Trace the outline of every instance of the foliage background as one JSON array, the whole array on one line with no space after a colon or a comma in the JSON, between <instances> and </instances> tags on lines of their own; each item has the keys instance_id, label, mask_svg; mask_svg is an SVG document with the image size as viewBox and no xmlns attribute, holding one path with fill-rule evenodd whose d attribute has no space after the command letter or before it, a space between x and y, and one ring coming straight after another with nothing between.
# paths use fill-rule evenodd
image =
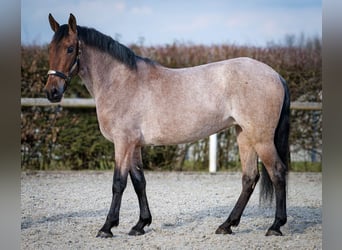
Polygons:
<instances>
[{"instance_id":1,"label":"foliage background","mask_svg":"<svg viewBox=\"0 0 342 250\"><path fill-rule=\"evenodd\" d=\"M21 114L21 155L22 169L71 169L75 170L84 169L109 169L114 167L114 147L110 142L106 141L99 131L95 109L42 107L22 107ZM305 101L322 102L322 74L321 39L287 36L283 44L270 43L264 48L229 45L216 45L208 46L178 43L162 46L145 46L141 44L134 44L129 46L136 54L150 58L165 66L177 68L186 67L243 56L251 57L261 61L271 66L285 78L289 86L291 94L291 101ZM144 166L148 169L181 170L203 170L208 168L208 138L191 144L168 146L150 146L143 149ZM306 155L299 160L305 167L310 162L317 162L319 171L321 169L322 137L322 116L321 111L291 111L291 135L290 139L292 155L302 152ZM21 46L21 96L30 98L45 97L43 90L44 85L47 79L48 63L48 46L32 46ZM218 156L218 163L219 169L237 169L239 165L234 129L229 129L218 134L219 151ZM77 76L72 81L64 97L83 98L91 97Z\"/></svg>"}]
</instances>

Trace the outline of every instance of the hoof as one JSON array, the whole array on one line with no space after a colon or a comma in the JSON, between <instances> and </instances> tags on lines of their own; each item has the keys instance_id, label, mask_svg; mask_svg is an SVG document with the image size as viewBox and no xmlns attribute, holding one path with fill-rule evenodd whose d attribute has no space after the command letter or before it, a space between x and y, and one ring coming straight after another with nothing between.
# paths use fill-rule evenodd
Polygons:
<instances>
[{"instance_id":1,"label":"hoof","mask_svg":"<svg viewBox=\"0 0 342 250\"><path fill-rule=\"evenodd\" d=\"M276 229L269 229L265 235L266 236L281 236L283 235L281 231Z\"/></svg>"},{"instance_id":2,"label":"hoof","mask_svg":"<svg viewBox=\"0 0 342 250\"><path fill-rule=\"evenodd\" d=\"M108 232L99 231L97 235L95 236L98 238L112 238L113 236L113 235L110 231Z\"/></svg>"},{"instance_id":3,"label":"hoof","mask_svg":"<svg viewBox=\"0 0 342 250\"><path fill-rule=\"evenodd\" d=\"M132 228L128 234L131 236L137 236L144 235L145 233L144 229L139 230L134 228Z\"/></svg>"},{"instance_id":4,"label":"hoof","mask_svg":"<svg viewBox=\"0 0 342 250\"><path fill-rule=\"evenodd\" d=\"M232 234L232 230L229 228L226 229L226 228L219 227L215 232L215 234Z\"/></svg>"}]
</instances>

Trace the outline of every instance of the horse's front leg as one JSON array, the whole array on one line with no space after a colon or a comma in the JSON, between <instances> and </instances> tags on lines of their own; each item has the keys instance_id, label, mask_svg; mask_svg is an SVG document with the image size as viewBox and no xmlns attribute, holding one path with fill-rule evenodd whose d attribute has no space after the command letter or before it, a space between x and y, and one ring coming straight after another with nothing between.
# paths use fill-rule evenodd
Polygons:
<instances>
[{"instance_id":1,"label":"horse's front leg","mask_svg":"<svg viewBox=\"0 0 342 250\"><path fill-rule=\"evenodd\" d=\"M139 222L133 227L129 233L129 235L142 235L145 233L144 228L146 225L150 225L152 221L152 217L150 212L147 198L146 193L146 182L143 171L143 167L141 155L141 148L137 147L134 154L134 160L135 164L131 167L130 174L133 185L138 198L140 211Z\"/></svg>"},{"instance_id":2,"label":"horse's front leg","mask_svg":"<svg viewBox=\"0 0 342 250\"><path fill-rule=\"evenodd\" d=\"M127 183L127 178L130 167L132 160L133 150L129 150L129 147L125 147L127 150L121 150L121 147L116 147L115 158L115 166L113 178L112 191L112 199L110 207L105 223L99 231L96 237L106 238L113 237L111 230L112 227L119 225L119 215L122 197L122 195L126 187Z\"/></svg>"},{"instance_id":3,"label":"horse's front leg","mask_svg":"<svg viewBox=\"0 0 342 250\"><path fill-rule=\"evenodd\" d=\"M108 213L105 223L98 233L96 237L106 238L114 236L113 235L111 231L111 228L119 225L119 213L121 204L122 196L123 193L127 183L127 179L128 171L125 171L121 172L119 167L115 167L113 179L112 192L112 199L109 212Z\"/></svg>"}]
</instances>

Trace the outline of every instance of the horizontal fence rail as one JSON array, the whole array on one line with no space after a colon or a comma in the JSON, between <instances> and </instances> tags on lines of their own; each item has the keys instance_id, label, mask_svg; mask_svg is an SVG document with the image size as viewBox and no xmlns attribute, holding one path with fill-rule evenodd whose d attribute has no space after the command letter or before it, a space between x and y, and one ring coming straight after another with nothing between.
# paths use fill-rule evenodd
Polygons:
<instances>
[{"instance_id":1,"label":"horizontal fence rail","mask_svg":"<svg viewBox=\"0 0 342 250\"><path fill-rule=\"evenodd\" d=\"M53 103L49 102L46 98L21 98L21 106L52 106L61 105L62 107L79 108L95 108L95 103L94 99L90 98L63 98L61 102L57 103Z\"/></svg>"},{"instance_id":2,"label":"horizontal fence rail","mask_svg":"<svg viewBox=\"0 0 342 250\"><path fill-rule=\"evenodd\" d=\"M46 98L21 98L21 106L52 106L61 105L62 107L75 108L94 108L95 104L94 99L90 98L63 98L61 102L57 103L53 103L49 102ZM322 110L322 103L320 102L291 102L291 104L290 108L293 110Z\"/></svg>"}]
</instances>

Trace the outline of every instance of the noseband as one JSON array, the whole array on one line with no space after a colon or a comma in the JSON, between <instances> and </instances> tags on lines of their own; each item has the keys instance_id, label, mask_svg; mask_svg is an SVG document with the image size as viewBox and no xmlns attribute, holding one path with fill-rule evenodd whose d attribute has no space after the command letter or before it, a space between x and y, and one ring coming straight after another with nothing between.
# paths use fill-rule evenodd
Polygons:
<instances>
[{"instance_id":1,"label":"noseband","mask_svg":"<svg viewBox=\"0 0 342 250\"><path fill-rule=\"evenodd\" d=\"M66 75L63 73L59 71L50 69L47 74L57 76L61 78L65 81L65 86L64 91L65 91L71 80L74 75L74 73L77 68L78 71L79 63L79 58L81 54L81 44L80 40L78 40L76 54L76 56L73 63L70 67L70 69L68 73L68 75Z\"/></svg>"}]
</instances>

